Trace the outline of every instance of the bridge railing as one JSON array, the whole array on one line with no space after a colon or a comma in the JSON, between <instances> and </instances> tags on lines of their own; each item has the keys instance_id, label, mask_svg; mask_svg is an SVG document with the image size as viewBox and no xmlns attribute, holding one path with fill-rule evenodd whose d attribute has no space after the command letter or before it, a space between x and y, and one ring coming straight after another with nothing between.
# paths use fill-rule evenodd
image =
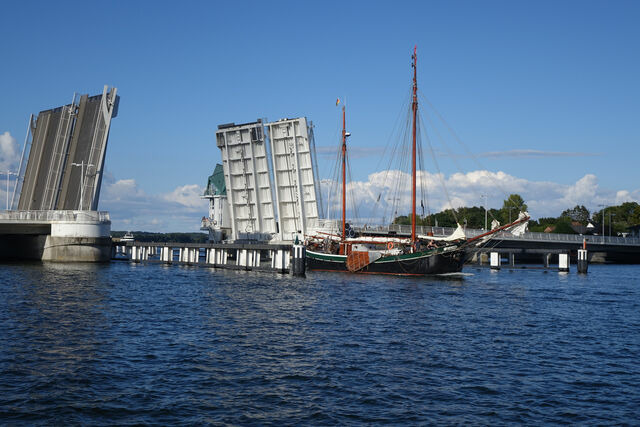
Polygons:
<instances>
[{"instance_id":1,"label":"bridge railing","mask_svg":"<svg viewBox=\"0 0 640 427\"><path fill-rule=\"evenodd\" d=\"M640 238L634 237L603 236L597 235L562 234L557 233L528 232L520 236L514 236L510 233L504 233L503 238L510 239L517 239L543 241L552 241L573 242L582 243L583 239L587 239L587 244L591 243L600 244L629 245L640 245Z\"/></svg>"},{"instance_id":2,"label":"bridge railing","mask_svg":"<svg viewBox=\"0 0 640 427\"><path fill-rule=\"evenodd\" d=\"M0 221L24 221L43 222L66 221L94 221L105 222L110 221L109 213L105 211L88 211L58 210L15 210L13 211L0 211Z\"/></svg>"},{"instance_id":3,"label":"bridge railing","mask_svg":"<svg viewBox=\"0 0 640 427\"><path fill-rule=\"evenodd\" d=\"M506 231L495 233L494 238L500 239L519 240L542 241L554 241L581 244L585 238L588 244L640 245L640 238L634 237L603 236L595 235L563 234L557 233L527 232L520 236L516 236ZM411 233L411 225L404 225L393 224L384 226L360 226L354 225L355 230L362 231L403 234L407 235ZM456 229L449 227L423 226L416 226L416 232L420 235L425 235L430 231L436 236L446 236L452 234ZM485 232L485 230L468 228L464 230L467 237L474 237Z\"/></svg>"}]
</instances>

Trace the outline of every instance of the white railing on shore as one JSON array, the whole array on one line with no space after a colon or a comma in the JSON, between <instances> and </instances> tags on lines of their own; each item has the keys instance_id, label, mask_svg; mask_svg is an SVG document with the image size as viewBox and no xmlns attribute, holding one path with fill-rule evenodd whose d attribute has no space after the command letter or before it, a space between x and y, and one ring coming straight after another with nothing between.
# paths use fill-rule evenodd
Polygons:
<instances>
[{"instance_id":1,"label":"white railing on shore","mask_svg":"<svg viewBox=\"0 0 640 427\"><path fill-rule=\"evenodd\" d=\"M74 221L87 221L106 222L110 221L110 216L108 212L104 211L93 211L85 210L81 211L65 210L16 210L12 211L0 211L0 221L30 221L35 222Z\"/></svg>"}]
</instances>

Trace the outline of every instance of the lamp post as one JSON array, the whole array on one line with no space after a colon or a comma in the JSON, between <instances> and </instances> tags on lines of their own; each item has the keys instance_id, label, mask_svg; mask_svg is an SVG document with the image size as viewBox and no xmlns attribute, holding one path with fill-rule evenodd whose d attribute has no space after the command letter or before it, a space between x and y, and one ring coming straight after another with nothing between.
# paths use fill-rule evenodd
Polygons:
<instances>
[{"instance_id":1,"label":"lamp post","mask_svg":"<svg viewBox=\"0 0 640 427\"><path fill-rule=\"evenodd\" d=\"M488 219L487 214L487 204L488 204L487 200L488 196L487 194L484 194L480 196L485 198L485 202L484 206L485 210L485 219L484 230L487 230L487 223Z\"/></svg>"},{"instance_id":2,"label":"lamp post","mask_svg":"<svg viewBox=\"0 0 640 427\"><path fill-rule=\"evenodd\" d=\"M6 192L6 209L8 212L9 208L9 184L10 176L12 175L17 177L19 175L16 173L8 170L5 172L7 176L6 181L7 181Z\"/></svg>"},{"instance_id":3,"label":"lamp post","mask_svg":"<svg viewBox=\"0 0 640 427\"><path fill-rule=\"evenodd\" d=\"M83 199L84 179L85 178L84 171L85 162L83 161L80 163L71 163L72 166L80 166L81 168L81 182L80 195L79 210L83 210L82 207ZM87 168L91 166L95 166L92 164L86 164Z\"/></svg>"},{"instance_id":4,"label":"lamp post","mask_svg":"<svg viewBox=\"0 0 640 427\"><path fill-rule=\"evenodd\" d=\"M602 222L602 235L604 238L605 234L605 214L607 205L605 204L601 204L597 206L604 208L602 210L601 218Z\"/></svg>"},{"instance_id":5,"label":"lamp post","mask_svg":"<svg viewBox=\"0 0 640 427\"><path fill-rule=\"evenodd\" d=\"M612 215L615 216L615 214L612 214L611 209L609 212L609 235L611 238L612 232Z\"/></svg>"}]
</instances>

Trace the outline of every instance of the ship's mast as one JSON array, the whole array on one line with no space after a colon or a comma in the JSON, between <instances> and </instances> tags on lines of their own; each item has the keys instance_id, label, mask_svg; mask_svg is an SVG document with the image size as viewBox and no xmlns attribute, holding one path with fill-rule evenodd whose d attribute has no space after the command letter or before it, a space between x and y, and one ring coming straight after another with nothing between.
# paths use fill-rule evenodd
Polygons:
<instances>
[{"instance_id":1,"label":"ship's mast","mask_svg":"<svg viewBox=\"0 0 640 427\"><path fill-rule=\"evenodd\" d=\"M412 128L412 216L411 243L414 247L416 240L416 121L418 105L417 96L417 46L414 46L414 52L412 57L413 77L413 87L412 110L413 115Z\"/></svg>"},{"instance_id":2,"label":"ship's mast","mask_svg":"<svg viewBox=\"0 0 640 427\"><path fill-rule=\"evenodd\" d=\"M345 107L343 104L342 113L343 124L342 135L342 236L343 244L340 249L340 253L342 254L346 253L346 243L344 243L346 240L346 140L347 134L346 130Z\"/></svg>"}]
</instances>

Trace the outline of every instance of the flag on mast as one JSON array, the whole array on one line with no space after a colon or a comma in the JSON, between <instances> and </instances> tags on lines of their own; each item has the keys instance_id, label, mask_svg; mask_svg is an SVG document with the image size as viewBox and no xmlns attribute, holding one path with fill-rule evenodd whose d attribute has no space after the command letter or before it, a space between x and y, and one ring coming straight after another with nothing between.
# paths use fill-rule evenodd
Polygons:
<instances>
[{"instance_id":1,"label":"flag on mast","mask_svg":"<svg viewBox=\"0 0 640 427\"><path fill-rule=\"evenodd\" d=\"M336 105L337 107L340 103L340 99L338 97L336 101Z\"/></svg>"}]
</instances>

